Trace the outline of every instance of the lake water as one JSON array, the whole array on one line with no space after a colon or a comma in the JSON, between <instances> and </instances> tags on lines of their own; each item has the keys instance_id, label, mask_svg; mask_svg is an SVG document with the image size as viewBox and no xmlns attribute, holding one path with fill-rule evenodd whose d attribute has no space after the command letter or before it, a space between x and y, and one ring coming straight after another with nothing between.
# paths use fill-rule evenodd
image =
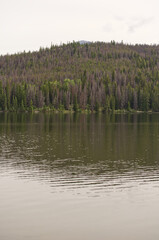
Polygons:
<instances>
[{"instance_id":1,"label":"lake water","mask_svg":"<svg viewBox=\"0 0 159 240\"><path fill-rule=\"evenodd\" d=\"M0 113L0 240L7 240L122 240L159 240L159 114L141 114L117 115L92 114L88 115L80 114L46 114L42 113L32 114L7 114Z\"/></svg>"}]
</instances>

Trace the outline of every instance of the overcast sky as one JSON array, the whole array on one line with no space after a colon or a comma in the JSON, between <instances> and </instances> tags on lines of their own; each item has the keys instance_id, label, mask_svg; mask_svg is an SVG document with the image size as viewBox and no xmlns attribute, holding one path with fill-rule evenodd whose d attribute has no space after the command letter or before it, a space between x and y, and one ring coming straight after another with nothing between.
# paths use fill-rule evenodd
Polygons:
<instances>
[{"instance_id":1,"label":"overcast sky","mask_svg":"<svg viewBox=\"0 0 159 240\"><path fill-rule=\"evenodd\" d=\"M75 40L103 41L107 42L114 40L118 42L133 43L146 43L150 44L159 43L159 0L135 0L131 1L127 0L59 0L0 0L0 54L12 53L39 49L40 46L45 47L51 45L51 41L54 44L66 43Z\"/></svg>"}]
</instances>

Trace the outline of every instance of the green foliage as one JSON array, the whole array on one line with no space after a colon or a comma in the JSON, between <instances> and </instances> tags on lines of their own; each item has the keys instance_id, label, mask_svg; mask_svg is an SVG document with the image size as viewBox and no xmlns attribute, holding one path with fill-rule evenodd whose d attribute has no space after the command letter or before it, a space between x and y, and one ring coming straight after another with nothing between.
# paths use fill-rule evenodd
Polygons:
<instances>
[{"instance_id":1,"label":"green foliage","mask_svg":"<svg viewBox=\"0 0 159 240\"><path fill-rule=\"evenodd\" d=\"M33 101L31 99L29 107L29 111L32 112L33 110Z\"/></svg>"},{"instance_id":2,"label":"green foliage","mask_svg":"<svg viewBox=\"0 0 159 240\"><path fill-rule=\"evenodd\" d=\"M131 111L130 102L128 102L128 105L127 110L130 111Z\"/></svg>"},{"instance_id":3,"label":"green foliage","mask_svg":"<svg viewBox=\"0 0 159 240\"><path fill-rule=\"evenodd\" d=\"M23 111L27 110L32 111L35 109L58 109L59 111L68 110L72 110L76 112L81 110L88 111L98 111L102 110L106 112L112 111L120 109L150 111L159 111L159 45L152 46L144 45L126 45L113 41L109 43L98 42L89 44L72 43L59 46L52 46L46 49L42 48L37 52L32 52L4 56L0 56L0 109L4 111L10 110L13 111Z\"/></svg>"},{"instance_id":4,"label":"green foliage","mask_svg":"<svg viewBox=\"0 0 159 240\"><path fill-rule=\"evenodd\" d=\"M97 100L95 106L94 110L97 112L99 112L99 102Z\"/></svg>"},{"instance_id":5,"label":"green foliage","mask_svg":"<svg viewBox=\"0 0 159 240\"><path fill-rule=\"evenodd\" d=\"M106 96L106 101L104 111L108 113L110 110L110 97L108 96Z\"/></svg>"},{"instance_id":6,"label":"green foliage","mask_svg":"<svg viewBox=\"0 0 159 240\"><path fill-rule=\"evenodd\" d=\"M74 100L73 110L76 112L80 109L79 108L77 101L77 95L76 97L75 95Z\"/></svg>"}]
</instances>

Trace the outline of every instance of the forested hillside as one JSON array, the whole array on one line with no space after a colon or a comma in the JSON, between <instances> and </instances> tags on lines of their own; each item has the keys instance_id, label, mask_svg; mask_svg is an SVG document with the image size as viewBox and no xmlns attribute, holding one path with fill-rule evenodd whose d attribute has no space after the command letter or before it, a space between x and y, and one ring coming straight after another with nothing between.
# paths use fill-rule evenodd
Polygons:
<instances>
[{"instance_id":1,"label":"forested hillside","mask_svg":"<svg viewBox=\"0 0 159 240\"><path fill-rule=\"evenodd\" d=\"M33 52L2 56L0 58L0 110L20 111L38 109L44 109L71 110L78 111L82 110L93 111L108 111L121 109L146 111L150 110L155 111L159 111L159 46L155 45L151 46L147 45L126 45L113 42L109 43L104 43L100 42L87 44L82 44L74 42L66 45L52 46L49 48L41 49L37 52Z\"/></svg>"}]
</instances>

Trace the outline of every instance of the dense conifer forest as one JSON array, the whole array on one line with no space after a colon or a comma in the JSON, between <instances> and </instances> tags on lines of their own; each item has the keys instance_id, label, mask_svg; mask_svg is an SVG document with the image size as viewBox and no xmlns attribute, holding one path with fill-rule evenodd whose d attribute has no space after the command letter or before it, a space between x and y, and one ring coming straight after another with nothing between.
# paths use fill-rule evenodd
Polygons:
<instances>
[{"instance_id":1,"label":"dense conifer forest","mask_svg":"<svg viewBox=\"0 0 159 240\"><path fill-rule=\"evenodd\" d=\"M110 44L101 42L81 44L77 42L55 46L53 45L49 48L40 48L40 50L35 52L22 53L11 55L0 56L0 110L7 111L32 111L35 109L56 110L61 111L65 110L76 111L100 111L107 112L116 110L120 110L159 111L159 45L128 45L121 43L115 43L113 40Z\"/></svg>"}]
</instances>

